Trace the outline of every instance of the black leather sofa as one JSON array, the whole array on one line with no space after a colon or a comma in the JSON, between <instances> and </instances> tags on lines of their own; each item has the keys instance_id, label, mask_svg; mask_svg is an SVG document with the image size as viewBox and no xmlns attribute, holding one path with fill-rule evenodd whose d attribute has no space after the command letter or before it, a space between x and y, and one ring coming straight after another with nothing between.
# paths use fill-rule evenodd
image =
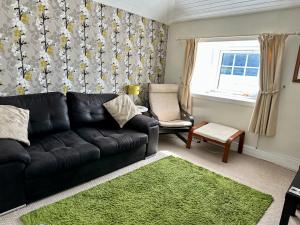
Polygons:
<instances>
[{"instance_id":1,"label":"black leather sofa","mask_svg":"<svg viewBox=\"0 0 300 225\"><path fill-rule=\"evenodd\" d=\"M115 98L116 94L93 94L67 93L67 97L57 91L53 93L6 97L0 97L0 105L11 105L30 110L29 133L30 147L26 146L16 141L8 139L0 139L0 213L34 201L103 175L143 159L155 153L157 149L159 130L158 122L152 118L141 115L136 116L127 123L124 128L120 129L117 124L101 104Z\"/></svg>"}]
</instances>

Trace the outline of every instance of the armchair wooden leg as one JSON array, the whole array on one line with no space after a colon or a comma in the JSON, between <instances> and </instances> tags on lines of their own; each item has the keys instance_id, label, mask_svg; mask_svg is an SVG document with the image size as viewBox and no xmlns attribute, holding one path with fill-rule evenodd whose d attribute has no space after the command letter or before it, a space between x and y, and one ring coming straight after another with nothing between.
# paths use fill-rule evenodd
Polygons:
<instances>
[{"instance_id":1,"label":"armchair wooden leg","mask_svg":"<svg viewBox=\"0 0 300 225\"><path fill-rule=\"evenodd\" d=\"M186 148L190 149L191 147L192 140L193 136L193 131L191 131L193 130L189 131L188 138L186 145Z\"/></svg>"},{"instance_id":2,"label":"armchair wooden leg","mask_svg":"<svg viewBox=\"0 0 300 225\"><path fill-rule=\"evenodd\" d=\"M227 142L225 145L224 149L223 160L221 160L225 163L229 162L228 161L228 159L231 143L232 142Z\"/></svg>"},{"instance_id":3,"label":"armchair wooden leg","mask_svg":"<svg viewBox=\"0 0 300 225\"><path fill-rule=\"evenodd\" d=\"M179 133L174 134L186 144L187 143L187 139L182 135Z\"/></svg>"},{"instance_id":4,"label":"armchair wooden leg","mask_svg":"<svg viewBox=\"0 0 300 225\"><path fill-rule=\"evenodd\" d=\"M238 153L242 154L243 150L245 136L245 132L243 132L240 136L238 148Z\"/></svg>"}]
</instances>

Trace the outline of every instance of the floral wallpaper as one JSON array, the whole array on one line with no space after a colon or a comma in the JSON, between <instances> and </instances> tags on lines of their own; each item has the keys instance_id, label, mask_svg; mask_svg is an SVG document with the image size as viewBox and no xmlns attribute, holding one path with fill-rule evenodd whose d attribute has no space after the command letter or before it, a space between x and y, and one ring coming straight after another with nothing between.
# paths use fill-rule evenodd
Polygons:
<instances>
[{"instance_id":1,"label":"floral wallpaper","mask_svg":"<svg viewBox=\"0 0 300 225\"><path fill-rule=\"evenodd\" d=\"M98 93L109 92L120 93L125 92L124 87L130 84L140 84L142 88L141 99L145 95L147 83L153 82L158 83L163 81L166 56L167 36L167 26L158 22L138 16L120 9L114 8L89 0L1 0L0 8L0 95L21 95L25 94L55 91L67 92L72 91L91 93Z\"/></svg>"}]
</instances>

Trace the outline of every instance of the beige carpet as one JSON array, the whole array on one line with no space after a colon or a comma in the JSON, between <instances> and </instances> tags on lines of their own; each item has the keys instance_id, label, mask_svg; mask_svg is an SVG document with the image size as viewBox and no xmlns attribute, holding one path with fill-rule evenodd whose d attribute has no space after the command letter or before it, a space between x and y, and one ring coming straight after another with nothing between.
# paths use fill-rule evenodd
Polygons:
<instances>
[{"instance_id":1,"label":"beige carpet","mask_svg":"<svg viewBox=\"0 0 300 225\"><path fill-rule=\"evenodd\" d=\"M289 186L295 175L295 172L289 170L276 165L272 163L245 155L241 155L236 152L230 152L229 156L229 160L227 164L221 162L223 152L221 148L211 144L203 143L195 143L194 141L190 150L185 149L185 144L174 135L161 136L159 148L162 151L167 150L191 162L215 172L261 191L273 195L274 201L264 216L259 223L259 225L278 225L280 218L284 200L285 193ZM297 212L298 217L290 217L289 225L300 225L300 211Z\"/></svg>"},{"instance_id":2,"label":"beige carpet","mask_svg":"<svg viewBox=\"0 0 300 225\"><path fill-rule=\"evenodd\" d=\"M285 192L294 176L295 173L281 167L265 161L257 159L244 155L240 155L235 152L231 152L229 158L229 164L221 163L222 149L209 144L201 143L193 143L192 149L186 150L183 143L179 139L172 135L166 135L161 137L159 147L159 153L152 157L97 179L63 192L34 203L30 204L24 208L18 210L4 216L0 217L0 225L20 225L19 217L28 212L72 195L129 172L149 163L153 162L170 154L174 154L203 167L216 172L244 184L266 193L270 194L274 197L274 201L258 225L276 225L279 223ZM300 225L300 221L297 217L290 219L290 225Z\"/></svg>"}]
</instances>

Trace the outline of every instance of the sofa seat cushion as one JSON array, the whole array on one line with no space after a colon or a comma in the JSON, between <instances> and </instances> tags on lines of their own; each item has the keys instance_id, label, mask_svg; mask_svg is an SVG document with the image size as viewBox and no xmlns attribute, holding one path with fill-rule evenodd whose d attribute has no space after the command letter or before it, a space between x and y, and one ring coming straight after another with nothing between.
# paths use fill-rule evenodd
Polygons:
<instances>
[{"instance_id":1,"label":"sofa seat cushion","mask_svg":"<svg viewBox=\"0 0 300 225\"><path fill-rule=\"evenodd\" d=\"M95 146L89 143L80 137L73 131L65 131L67 132L58 133L51 135L41 139L33 140L31 146L27 148L28 151L31 157L31 163L26 169L25 173L27 178L33 178L47 175L74 168L86 163L96 160L100 158L100 150Z\"/></svg>"},{"instance_id":2,"label":"sofa seat cushion","mask_svg":"<svg viewBox=\"0 0 300 225\"><path fill-rule=\"evenodd\" d=\"M99 148L102 156L106 156L115 154L128 151L133 150L145 144L147 144L148 140L148 136L144 133L143 133L128 129L123 129L89 128L80 128L75 131L79 134L78 135Z\"/></svg>"}]
</instances>

